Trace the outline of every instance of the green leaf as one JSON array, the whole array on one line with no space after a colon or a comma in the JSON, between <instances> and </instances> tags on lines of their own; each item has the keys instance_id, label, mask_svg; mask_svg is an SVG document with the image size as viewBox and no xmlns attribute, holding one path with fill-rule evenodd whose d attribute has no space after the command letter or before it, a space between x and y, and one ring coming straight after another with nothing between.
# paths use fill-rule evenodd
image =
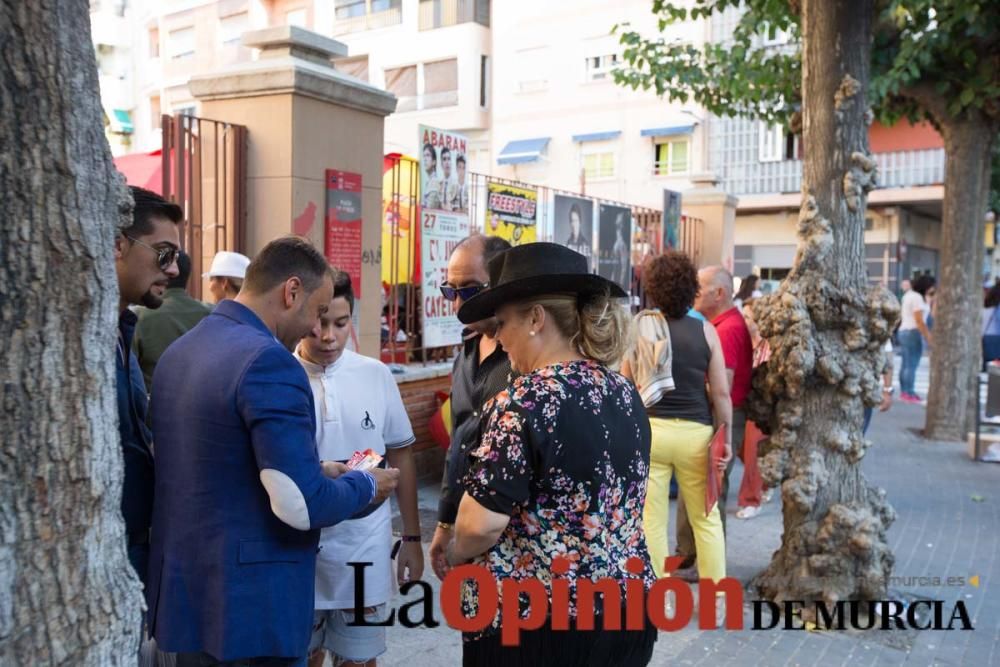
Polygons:
<instances>
[{"instance_id":1,"label":"green leaf","mask_svg":"<svg viewBox=\"0 0 1000 667\"><path fill-rule=\"evenodd\" d=\"M975 91L970 88L965 88L962 92L959 99L963 107L971 104L975 98Z\"/></svg>"},{"instance_id":2,"label":"green leaf","mask_svg":"<svg viewBox=\"0 0 1000 667\"><path fill-rule=\"evenodd\" d=\"M977 494L975 494L971 496L972 501L982 503L980 502L985 502L985 497L981 495Z\"/></svg>"}]
</instances>

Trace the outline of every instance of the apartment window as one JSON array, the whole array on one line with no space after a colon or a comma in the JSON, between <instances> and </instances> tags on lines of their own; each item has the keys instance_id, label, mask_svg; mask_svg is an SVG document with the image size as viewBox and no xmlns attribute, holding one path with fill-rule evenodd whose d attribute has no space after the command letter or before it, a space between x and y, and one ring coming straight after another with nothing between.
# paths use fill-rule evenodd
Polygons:
<instances>
[{"instance_id":1,"label":"apartment window","mask_svg":"<svg viewBox=\"0 0 1000 667\"><path fill-rule=\"evenodd\" d=\"M381 28L393 25L399 25L402 21L402 0L334 0L335 20L332 33L338 35Z\"/></svg>"},{"instance_id":2,"label":"apartment window","mask_svg":"<svg viewBox=\"0 0 1000 667\"><path fill-rule=\"evenodd\" d=\"M385 70L385 89L394 94L398 99L396 112L416 110L417 82L417 70L415 65L411 66L389 69Z\"/></svg>"},{"instance_id":3,"label":"apartment window","mask_svg":"<svg viewBox=\"0 0 1000 667\"><path fill-rule=\"evenodd\" d=\"M689 162L690 142L689 138L684 138L655 144L654 175L673 175L687 173L690 168Z\"/></svg>"},{"instance_id":4,"label":"apartment window","mask_svg":"<svg viewBox=\"0 0 1000 667\"><path fill-rule=\"evenodd\" d=\"M154 129L161 129L161 103L160 98L157 94L156 96L151 96L149 100L149 104L151 123L151 127Z\"/></svg>"},{"instance_id":5,"label":"apartment window","mask_svg":"<svg viewBox=\"0 0 1000 667\"><path fill-rule=\"evenodd\" d=\"M171 31L168 36L168 43L170 58L177 59L193 56L195 52L195 27L190 27Z\"/></svg>"},{"instance_id":6,"label":"apartment window","mask_svg":"<svg viewBox=\"0 0 1000 667\"><path fill-rule=\"evenodd\" d=\"M220 40L223 45L238 45L240 41L242 34L249 29L249 14L246 12L228 16L220 19Z\"/></svg>"},{"instance_id":7,"label":"apartment window","mask_svg":"<svg viewBox=\"0 0 1000 667\"><path fill-rule=\"evenodd\" d=\"M780 125L767 125L761 124L759 128L759 144L758 157L760 162L769 162L780 161L783 159L785 151L785 137L783 129Z\"/></svg>"},{"instance_id":8,"label":"apartment window","mask_svg":"<svg viewBox=\"0 0 1000 667\"><path fill-rule=\"evenodd\" d=\"M613 151L607 150L588 152L583 155L583 166L586 180L608 178L613 178L615 174L615 155Z\"/></svg>"},{"instance_id":9,"label":"apartment window","mask_svg":"<svg viewBox=\"0 0 1000 667\"><path fill-rule=\"evenodd\" d=\"M594 56L586 58L586 78L590 81L609 79L612 71L620 63L618 54L608 54L610 55Z\"/></svg>"},{"instance_id":10,"label":"apartment window","mask_svg":"<svg viewBox=\"0 0 1000 667\"><path fill-rule=\"evenodd\" d=\"M423 64L424 91L421 108L433 108L457 105L458 101L458 72L457 59L442 60Z\"/></svg>"},{"instance_id":11,"label":"apartment window","mask_svg":"<svg viewBox=\"0 0 1000 667\"><path fill-rule=\"evenodd\" d=\"M341 20L360 16L364 16L367 12L367 0L335 0L335 15L336 19Z\"/></svg>"},{"instance_id":12,"label":"apartment window","mask_svg":"<svg viewBox=\"0 0 1000 667\"><path fill-rule=\"evenodd\" d=\"M550 49L546 47L541 47L521 50L515 53L515 66L520 78L517 82L515 91L521 93L527 93L545 90L548 86L548 65L550 61Z\"/></svg>"},{"instance_id":13,"label":"apartment window","mask_svg":"<svg viewBox=\"0 0 1000 667\"><path fill-rule=\"evenodd\" d=\"M441 28L469 22L475 22L489 28L490 10L490 0L420 0L418 22L419 30L427 30Z\"/></svg>"},{"instance_id":14,"label":"apartment window","mask_svg":"<svg viewBox=\"0 0 1000 667\"><path fill-rule=\"evenodd\" d=\"M480 69L480 107L487 107L488 97L488 77L489 73L488 62L488 56L482 54L481 58Z\"/></svg>"},{"instance_id":15,"label":"apartment window","mask_svg":"<svg viewBox=\"0 0 1000 667\"><path fill-rule=\"evenodd\" d=\"M175 115L186 116L195 116L196 112L196 105L193 103L189 103L182 106L178 106L174 107L173 112Z\"/></svg>"},{"instance_id":16,"label":"apartment window","mask_svg":"<svg viewBox=\"0 0 1000 667\"><path fill-rule=\"evenodd\" d=\"M160 55L159 32L158 28L152 28L148 30L149 50L149 58L158 58Z\"/></svg>"},{"instance_id":17,"label":"apartment window","mask_svg":"<svg viewBox=\"0 0 1000 667\"><path fill-rule=\"evenodd\" d=\"M305 28L307 27L307 10L303 8L298 9L286 12L285 17L285 23L290 26L295 26Z\"/></svg>"},{"instance_id":18,"label":"apartment window","mask_svg":"<svg viewBox=\"0 0 1000 667\"><path fill-rule=\"evenodd\" d=\"M347 58L336 60L334 64L335 69L342 72L347 75L369 83L369 71L368 73L369 61L368 56L361 56L354 58Z\"/></svg>"}]
</instances>

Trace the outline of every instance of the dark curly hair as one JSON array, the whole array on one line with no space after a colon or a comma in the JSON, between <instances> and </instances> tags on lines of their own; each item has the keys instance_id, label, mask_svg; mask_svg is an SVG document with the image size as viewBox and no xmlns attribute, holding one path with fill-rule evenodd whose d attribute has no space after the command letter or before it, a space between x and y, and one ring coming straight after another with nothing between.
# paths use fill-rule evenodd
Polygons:
<instances>
[{"instance_id":1,"label":"dark curly hair","mask_svg":"<svg viewBox=\"0 0 1000 667\"><path fill-rule=\"evenodd\" d=\"M684 317L692 306L699 290L697 269L685 253L674 250L669 250L646 261L642 274L642 281L645 294L655 307L659 308L668 318L677 319Z\"/></svg>"}]
</instances>

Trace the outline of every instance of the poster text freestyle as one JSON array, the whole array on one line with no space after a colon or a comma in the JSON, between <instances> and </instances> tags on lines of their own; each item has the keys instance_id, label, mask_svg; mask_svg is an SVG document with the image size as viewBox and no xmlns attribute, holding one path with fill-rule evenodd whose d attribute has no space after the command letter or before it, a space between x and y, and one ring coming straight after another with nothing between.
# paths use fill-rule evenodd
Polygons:
<instances>
[{"instance_id":1,"label":"poster text freestyle","mask_svg":"<svg viewBox=\"0 0 1000 667\"><path fill-rule=\"evenodd\" d=\"M435 147L442 146L461 153L466 153L466 139L463 137L458 137L444 133L439 133L433 130L425 129L423 135L423 143L431 145Z\"/></svg>"},{"instance_id":2,"label":"poster text freestyle","mask_svg":"<svg viewBox=\"0 0 1000 667\"><path fill-rule=\"evenodd\" d=\"M424 294L424 314L428 316L439 317L456 315L457 311L456 302L445 300L440 292ZM427 239L429 258L433 260L447 260L456 246L462 241L460 240L433 239ZM443 284L447 279L447 271L445 267L437 285Z\"/></svg>"}]
</instances>

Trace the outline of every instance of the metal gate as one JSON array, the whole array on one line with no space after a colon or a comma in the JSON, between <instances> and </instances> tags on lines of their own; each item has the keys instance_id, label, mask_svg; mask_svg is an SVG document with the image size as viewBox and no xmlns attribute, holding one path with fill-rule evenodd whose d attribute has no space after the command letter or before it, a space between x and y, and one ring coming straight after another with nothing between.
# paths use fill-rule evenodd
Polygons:
<instances>
[{"instance_id":1,"label":"metal gate","mask_svg":"<svg viewBox=\"0 0 1000 667\"><path fill-rule=\"evenodd\" d=\"M189 285L189 291L196 298L201 298L205 282L199 278L218 251L225 250L246 253L246 188L247 130L245 126L187 115L162 115L162 156L163 194L165 198L182 206L186 218L180 246L191 256L193 279Z\"/></svg>"}]
</instances>

